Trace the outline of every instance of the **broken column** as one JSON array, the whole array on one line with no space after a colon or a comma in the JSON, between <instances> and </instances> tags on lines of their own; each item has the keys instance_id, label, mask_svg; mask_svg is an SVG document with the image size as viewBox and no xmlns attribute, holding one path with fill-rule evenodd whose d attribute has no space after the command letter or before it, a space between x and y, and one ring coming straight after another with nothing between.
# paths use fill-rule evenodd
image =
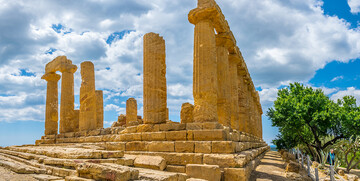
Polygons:
<instances>
[{"instance_id":1,"label":"broken column","mask_svg":"<svg viewBox=\"0 0 360 181\"><path fill-rule=\"evenodd\" d=\"M96 117L96 103L95 84L95 80L94 65L91 61L86 61L81 63L81 75L82 81L80 89L80 108L79 125L79 129L80 131L96 129L97 124Z\"/></svg>"},{"instance_id":2,"label":"broken column","mask_svg":"<svg viewBox=\"0 0 360 181\"><path fill-rule=\"evenodd\" d=\"M157 34L153 33L146 33L143 38L143 65L144 70L143 85L143 94L144 124L152 124L165 123L167 118L167 103L166 74L165 51L165 43L164 39Z\"/></svg>"},{"instance_id":3,"label":"broken column","mask_svg":"<svg viewBox=\"0 0 360 181\"><path fill-rule=\"evenodd\" d=\"M103 114L104 112L103 107L104 109L103 104L103 91L101 90L97 90L95 91L96 97L96 122L97 124L96 128L103 128L103 122L104 114Z\"/></svg>"},{"instance_id":4,"label":"broken column","mask_svg":"<svg viewBox=\"0 0 360 181\"><path fill-rule=\"evenodd\" d=\"M133 98L129 98L126 102L126 124L127 128L129 126L133 126L138 124L137 119L137 101Z\"/></svg>"},{"instance_id":5,"label":"broken column","mask_svg":"<svg viewBox=\"0 0 360 181\"><path fill-rule=\"evenodd\" d=\"M45 135L50 135L57 134L58 132L58 82L61 76L53 72L49 72L42 76L42 80L43 79L47 81L47 86L46 105L45 126Z\"/></svg>"},{"instance_id":6,"label":"broken column","mask_svg":"<svg viewBox=\"0 0 360 181\"><path fill-rule=\"evenodd\" d=\"M180 115L181 123L192 123L194 121L193 118L193 114L194 106L191 104L187 102L182 104L181 109Z\"/></svg>"},{"instance_id":7,"label":"broken column","mask_svg":"<svg viewBox=\"0 0 360 181\"><path fill-rule=\"evenodd\" d=\"M217 35L216 36L216 42L217 64L217 84L218 88L217 95L217 111L219 123L229 127L231 126L231 110L230 105L231 101L230 82L229 65L228 50L229 46L231 46L231 41L225 36L221 36L223 35L219 34Z\"/></svg>"},{"instance_id":8,"label":"broken column","mask_svg":"<svg viewBox=\"0 0 360 181\"><path fill-rule=\"evenodd\" d=\"M78 128L77 129L76 117L74 107L74 74L77 70L77 66L72 64L61 64L61 65L58 70L62 73L61 88L61 92L60 113L60 133L73 132L77 130Z\"/></svg>"},{"instance_id":9,"label":"broken column","mask_svg":"<svg viewBox=\"0 0 360 181\"><path fill-rule=\"evenodd\" d=\"M214 3L203 3L199 1L198 6L204 6L201 8L192 9L188 15L189 22L195 25L194 32L194 52L193 75L193 85L194 107L195 105L193 114L195 122L218 122L217 107L217 74L216 47L214 26L212 20L217 14L216 8L210 7L205 6L212 6Z\"/></svg>"},{"instance_id":10,"label":"broken column","mask_svg":"<svg viewBox=\"0 0 360 181\"><path fill-rule=\"evenodd\" d=\"M239 130L239 113L238 94L238 83L237 66L240 61L240 57L238 55L234 54L230 54L229 57L229 63L230 81L231 87L230 85L231 101L231 128L238 130Z\"/></svg>"}]
</instances>

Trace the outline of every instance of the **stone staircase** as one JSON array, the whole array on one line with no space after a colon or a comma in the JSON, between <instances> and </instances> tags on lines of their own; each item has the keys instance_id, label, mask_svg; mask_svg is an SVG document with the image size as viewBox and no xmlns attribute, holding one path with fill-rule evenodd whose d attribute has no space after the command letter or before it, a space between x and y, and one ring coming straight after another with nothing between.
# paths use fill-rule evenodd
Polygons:
<instances>
[{"instance_id":1,"label":"stone staircase","mask_svg":"<svg viewBox=\"0 0 360 181\"><path fill-rule=\"evenodd\" d=\"M254 136L224 127L218 123L167 123L165 124L143 124L138 126L109 128L89 131L43 136L41 140L37 140L35 145L13 146L0 149L0 165L17 173L32 174L39 180L133 180L184 181L193 178L218 181L223 180L247 180L252 171L269 148L263 141Z\"/></svg>"}]
</instances>

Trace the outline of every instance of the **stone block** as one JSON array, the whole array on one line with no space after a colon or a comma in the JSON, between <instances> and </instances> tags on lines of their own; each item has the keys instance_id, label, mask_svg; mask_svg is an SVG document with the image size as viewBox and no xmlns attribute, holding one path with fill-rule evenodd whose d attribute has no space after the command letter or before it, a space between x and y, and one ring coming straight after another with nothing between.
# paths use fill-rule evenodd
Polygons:
<instances>
[{"instance_id":1,"label":"stone block","mask_svg":"<svg viewBox=\"0 0 360 181\"><path fill-rule=\"evenodd\" d=\"M94 130L89 130L87 136L96 136L100 135L101 131L100 129L96 129Z\"/></svg>"},{"instance_id":2,"label":"stone block","mask_svg":"<svg viewBox=\"0 0 360 181\"><path fill-rule=\"evenodd\" d=\"M206 164L214 165L218 165L222 168L234 167L238 168L243 167L246 163L246 159L242 157L238 157L237 155L231 154L204 154L203 159L203 163Z\"/></svg>"},{"instance_id":3,"label":"stone block","mask_svg":"<svg viewBox=\"0 0 360 181\"><path fill-rule=\"evenodd\" d=\"M172 123L167 123L165 124L161 124L159 125L160 131L174 131L185 130L186 128L186 124Z\"/></svg>"},{"instance_id":4,"label":"stone block","mask_svg":"<svg viewBox=\"0 0 360 181\"><path fill-rule=\"evenodd\" d=\"M173 152L175 151L175 147L174 142L166 142L152 141L154 142L150 142L148 148L149 151L158 152Z\"/></svg>"},{"instance_id":5,"label":"stone block","mask_svg":"<svg viewBox=\"0 0 360 181\"><path fill-rule=\"evenodd\" d=\"M236 149L235 147L236 152L240 152L245 150L245 143L241 142L235 142L235 145Z\"/></svg>"},{"instance_id":6,"label":"stone block","mask_svg":"<svg viewBox=\"0 0 360 181\"><path fill-rule=\"evenodd\" d=\"M194 152L194 142L188 141L175 141L175 151L178 152L190 152L190 153Z\"/></svg>"},{"instance_id":7,"label":"stone block","mask_svg":"<svg viewBox=\"0 0 360 181\"><path fill-rule=\"evenodd\" d=\"M125 147L126 143L124 142L106 142L106 146L105 144L106 150L121 150L125 151Z\"/></svg>"},{"instance_id":8,"label":"stone block","mask_svg":"<svg viewBox=\"0 0 360 181\"><path fill-rule=\"evenodd\" d=\"M203 129L207 129L211 130L216 129L223 129L223 127L220 123L216 122L206 122L202 123L203 125Z\"/></svg>"},{"instance_id":9,"label":"stone block","mask_svg":"<svg viewBox=\"0 0 360 181\"><path fill-rule=\"evenodd\" d=\"M150 156L142 155L138 155L135 157L134 164L135 167L148 168L156 170L164 170L166 167L166 163L165 159L159 156Z\"/></svg>"},{"instance_id":10,"label":"stone block","mask_svg":"<svg viewBox=\"0 0 360 181\"><path fill-rule=\"evenodd\" d=\"M157 155L164 157L163 158L167 161L167 165L180 165L184 166L187 164L202 164L203 158L203 154L197 153L161 153Z\"/></svg>"},{"instance_id":11,"label":"stone block","mask_svg":"<svg viewBox=\"0 0 360 181\"><path fill-rule=\"evenodd\" d=\"M131 133L129 134L121 134L120 136L120 140L125 141L140 141L142 140L141 135L141 133Z\"/></svg>"},{"instance_id":12,"label":"stone block","mask_svg":"<svg viewBox=\"0 0 360 181\"><path fill-rule=\"evenodd\" d=\"M186 174L190 177L204 179L210 181L220 181L221 179L221 172L219 166L215 165L211 165L193 164L187 164L186 167Z\"/></svg>"},{"instance_id":13,"label":"stone block","mask_svg":"<svg viewBox=\"0 0 360 181\"><path fill-rule=\"evenodd\" d=\"M146 142L138 141L134 141L130 142L127 142L126 145L126 151L148 151L148 144Z\"/></svg>"},{"instance_id":14,"label":"stone block","mask_svg":"<svg viewBox=\"0 0 360 181\"><path fill-rule=\"evenodd\" d=\"M100 129L100 134L103 135L111 134L112 132L112 128L102 128L104 129ZM116 133L117 133L117 132L116 131Z\"/></svg>"},{"instance_id":15,"label":"stone block","mask_svg":"<svg viewBox=\"0 0 360 181\"><path fill-rule=\"evenodd\" d=\"M145 132L141 133L142 135L142 140L145 141L164 141L166 140L166 136L165 132Z\"/></svg>"},{"instance_id":16,"label":"stone block","mask_svg":"<svg viewBox=\"0 0 360 181\"><path fill-rule=\"evenodd\" d=\"M161 129L158 128L160 127L159 124L141 124L137 126L137 132L157 132Z\"/></svg>"},{"instance_id":17,"label":"stone block","mask_svg":"<svg viewBox=\"0 0 360 181\"><path fill-rule=\"evenodd\" d=\"M224 130L194 130L193 132L194 136L194 140L199 141L217 141L226 140L226 134Z\"/></svg>"},{"instance_id":18,"label":"stone block","mask_svg":"<svg viewBox=\"0 0 360 181\"><path fill-rule=\"evenodd\" d=\"M235 151L235 147L236 149L235 143L232 141L212 141L212 153L234 153Z\"/></svg>"},{"instance_id":19,"label":"stone block","mask_svg":"<svg viewBox=\"0 0 360 181\"><path fill-rule=\"evenodd\" d=\"M181 123L190 123L194 122L193 115L194 106L192 104L188 103L183 103L181 107L180 117Z\"/></svg>"},{"instance_id":20,"label":"stone block","mask_svg":"<svg viewBox=\"0 0 360 181\"><path fill-rule=\"evenodd\" d=\"M131 127L126 127L125 129L120 132L120 134L132 133L136 133L137 131L137 126L129 126Z\"/></svg>"},{"instance_id":21,"label":"stone block","mask_svg":"<svg viewBox=\"0 0 360 181\"><path fill-rule=\"evenodd\" d=\"M173 165L168 165L167 164L166 171L171 172L184 173L186 172L186 168L185 166Z\"/></svg>"},{"instance_id":22,"label":"stone block","mask_svg":"<svg viewBox=\"0 0 360 181\"><path fill-rule=\"evenodd\" d=\"M203 124L201 123L195 122L197 123L186 123L186 129L189 130L199 130L203 129Z\"/></svg>"},{"instance_id":23,"label":"stone block","mask_svg":"<svg viewBox=\"0 0 360 181\"><path fill-rule=\"evenodd\" d=\"M187 140L187 134L186 130L182 131L172 131L166 132L166 140L170 141L181 140Z\"/></svg>"},{"instance_id":24,"label":"stone block","mask_svg":"<svg viewBox=\"0 0 360 181\"><path fill-rule=\"evenodd\" d=\"M249 173L246 168L224 168L224 180L227 181L247 181L247 177L248 178L250 177Z\"/></svg>"},{"instance_id":25,"label":"stone block","mask_svg":"<svg viewBox=\"0 0 360 181\"><path fill-rule=\"evenodd\" d=\"M195 152L198 153L211 153L211 145L212 147L211 141L196 141L195 144Z\"/></svg>"},{"instance_id":26,"label":"stone block","mask_svg":"<svg viewBox=\"0 0 360 181\"><path fill-rule=\"evenodd\" d=\"M185 131L187 132L187 140L194 140L194 137L193 130L189 130Z\"/></svg>"}]
</instances>

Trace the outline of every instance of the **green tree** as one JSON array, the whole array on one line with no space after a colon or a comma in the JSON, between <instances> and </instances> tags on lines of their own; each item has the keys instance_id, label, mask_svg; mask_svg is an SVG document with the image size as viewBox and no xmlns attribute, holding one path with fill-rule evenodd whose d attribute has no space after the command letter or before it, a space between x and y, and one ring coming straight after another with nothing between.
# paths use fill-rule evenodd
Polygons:
<instances>
[{"instance_id":1,"label":"green tree","mask_svg":"<svg viewBox=\"0 0 360 181\"><path fill-rule=\"evenodd\" d=\"M336 103L328 98L321 89L314 89L310 87L306 87L299 83L294 83L289 85L289 86L278 91L278 96L274 103L274 106L268 110L267 115L272 120L272 125L279 128L279 136L272 142L277 145L281 143L284 148L296 145L303 145L308 149L306 149L316 160L320 160L321 151L327 147L333 145L338 139L348 138L353 134L360 135L360 126L354 128L354 125L360 125L360 119L359 108L357 107L355 98L348 96ZM326 141L322 141L327 137L331 136L333 139Z\"/></svg>"},{"instance_id":2,"label":"green tree","mask_svg":"<svg viewBox=\"0 0 360 181\"><path fill-rule=\"evenodd\" d=\"M336 149L340 156L340 157L346 168L346 172L349 173L351 169L353 169L359 166L360 164L360 136L357 136L354 140L352 136L350 139L346 139L340 140L335 144L335 151Z\"/></svg>"}]
</instances>

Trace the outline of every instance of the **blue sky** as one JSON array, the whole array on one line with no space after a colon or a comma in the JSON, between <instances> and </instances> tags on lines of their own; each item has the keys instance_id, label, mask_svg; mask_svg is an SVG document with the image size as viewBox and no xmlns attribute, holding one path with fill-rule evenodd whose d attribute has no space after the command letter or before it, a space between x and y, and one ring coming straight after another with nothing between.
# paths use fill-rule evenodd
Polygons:
<instances>
[{"instance_id":1,"label":"blue sky","mask_svg":"<svg viewBox=\"0 0 360 181\"><path fill-rule=\"evenodd\" d=\"M149 1L145 0L69 1L45 1L35 0L30 2L23 0L6 1L0 0L0 146L30 144L43 135L44 127L46 82L40 78L44 73L45 64L60 55L65 55L79 66L82 61L90 60L95 64L96 84L97 89L104 90L105 127L109 127L119 114L125 114L125 102L130 97L136 97L138 104L138 114L142 116L142 36L148 32L155 32L164 37L166 44L167 79L168 93L168 104L171 120L178 121L181 104L185 102L193 102L192 87L193 25L188 22L187 13L196 6L196 0L159 0ZM266 0L217 0L237 40L237 44L242 52L255 85L259 92L264 113L263 118L264 140L270 143L277 133L277 128L273 128L265 113L275 99L277 90L295 81L323 89L330 98L335 100L345 95L354 95L360 102L360 59L360 0ZM81 81L79 70L75 74L75 107L79 108L79 88Z\"/></svg>"}]
</instances>

